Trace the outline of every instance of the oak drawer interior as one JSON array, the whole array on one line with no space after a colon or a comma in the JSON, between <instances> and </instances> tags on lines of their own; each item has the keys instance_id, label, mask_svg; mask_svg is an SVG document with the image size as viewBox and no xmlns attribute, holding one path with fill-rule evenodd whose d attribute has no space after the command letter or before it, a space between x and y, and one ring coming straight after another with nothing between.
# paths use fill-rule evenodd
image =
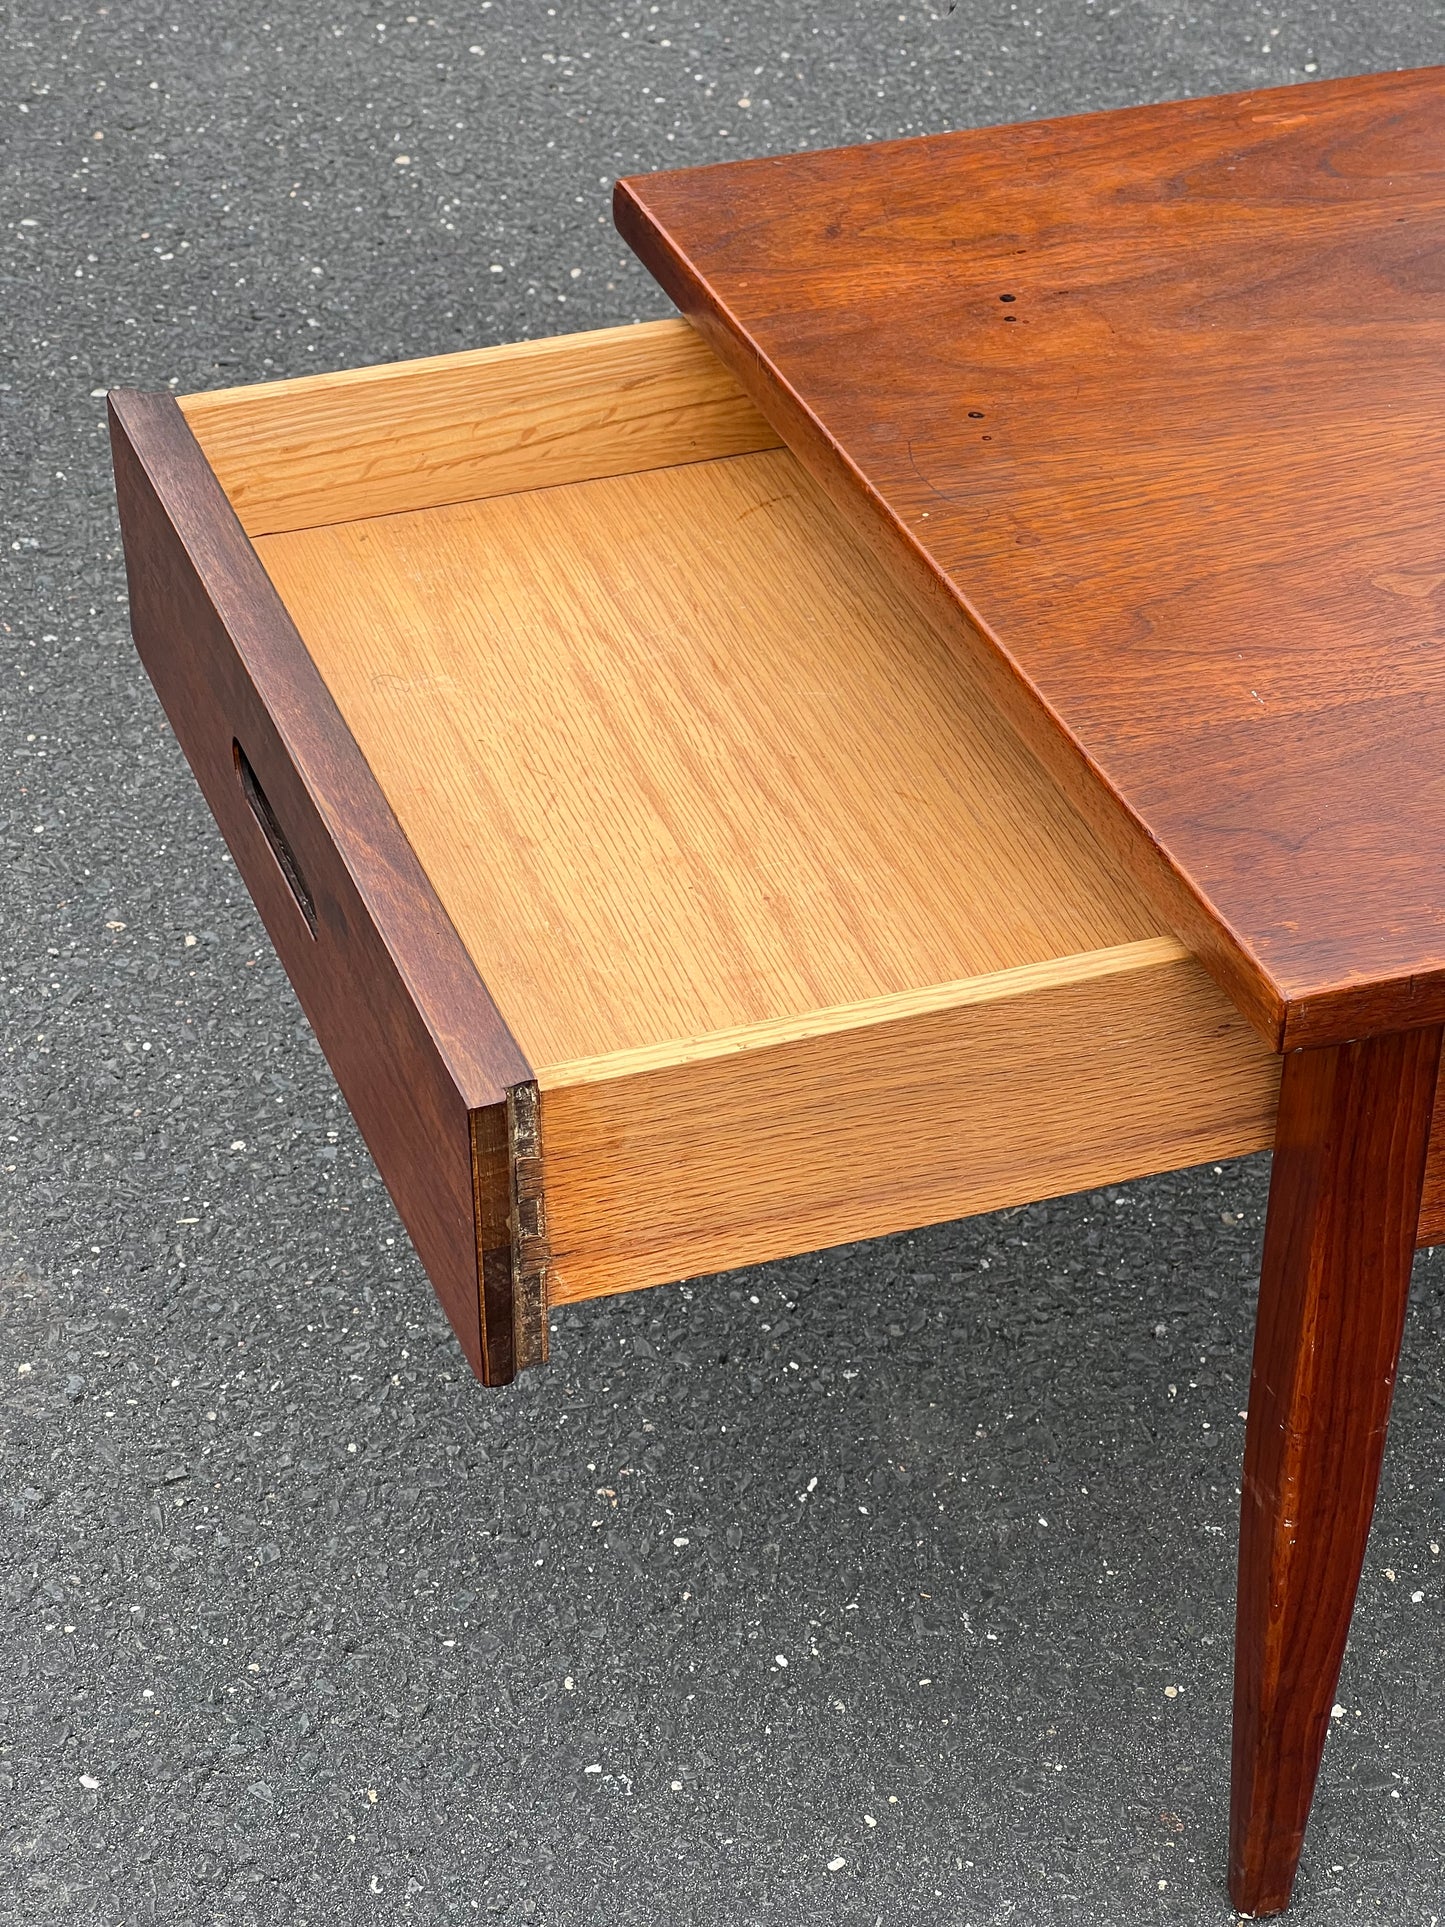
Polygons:
<instances>
[{"instance_id":1,"label":"oak drawer interior","mask_svg":"<svg viewBox=\"0 0 1445 1927\"><path fill-rule=\"evenodd\" d=\"M1259 1148L1270 1141L1279 1065L1182 947L1168 936L982 696L959 653L904 600L683 322L188 398L182 408L453 926L532 1070L540 1095L542 1181L554 1303L704 1272Z\"/></svg>"}]
</instances>

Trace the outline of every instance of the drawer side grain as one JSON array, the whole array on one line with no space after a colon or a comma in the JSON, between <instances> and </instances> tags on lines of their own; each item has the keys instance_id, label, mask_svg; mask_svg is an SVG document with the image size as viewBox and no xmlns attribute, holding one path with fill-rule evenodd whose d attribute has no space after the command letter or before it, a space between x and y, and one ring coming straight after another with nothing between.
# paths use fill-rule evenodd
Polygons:
<instances>
[{"instance_id":1,"label":"drawer side grain","mask_svg":"<svg viewBox=\"0 0 1445 1927\"><path fill-rule=\"evenodd\" d=\"M576 1065L573 1081L542 1085L555 1303L591 1297L1012 1206L1265 1148L1271 1143L1280 1065L1195 961L1166 939L1057 963L999 975L981 1000L966 993L941 1008L900 998L897 1017L797 1035L775 1043L765 1028L759 1046L641 1066L632 1076L602 1079L593 1065Z\"/></svg>"},{"instance_id":2,"label":"drawer side grain","mask_svg":"<svg viewBox=\"0 0 1445 1927\"><path fill-rule=\"evenodd\" d=\"M725 457L777 446L779 438L687 322L666 320L366 369L353 370L184 397L181 406L247 532L254 537Z\"/></svg>"},{"instance_id":3,"label":"drawer side grain","mask_svg":"<svg viewBox=\"0 0 1445 1927\"><path fill-rule=\"evenodd\" d=\"M505 1120L506 1092L532 1075L444 913L180 412L169 396L120 391L111 397L112 442L135 642L176 734L473 1369L489 1384L512 1376L510 1317L500 1340L496 1253L504 1251L510 1278L509 1196L479 1202L475 1186L497 1174L473 1149L490 1116ZM482 1275L490 1267L494 1285L485 1311Z\"/></svg>"}]
</instances>

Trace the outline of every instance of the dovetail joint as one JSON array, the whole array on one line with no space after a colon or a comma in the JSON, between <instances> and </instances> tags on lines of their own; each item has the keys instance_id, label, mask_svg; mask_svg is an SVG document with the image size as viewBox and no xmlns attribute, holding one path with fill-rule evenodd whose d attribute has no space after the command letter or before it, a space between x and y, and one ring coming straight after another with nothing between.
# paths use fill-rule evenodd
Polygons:
<instances>
[{"instance_id":1,"label":"dovetail joint","mask_svg":"<svg viewBox=\"0 0 1445 1927\"><path fill-rule=\"evenodd\" d=\"M509 1202L513 1283L513 1357L516 1371L546 1361L548 1354L548 1272L550 1252L547 1239L540 1132L539 1092L535 1082L518 1085L507 1092L510 1197Z\"/></svg>"}]
</instances>

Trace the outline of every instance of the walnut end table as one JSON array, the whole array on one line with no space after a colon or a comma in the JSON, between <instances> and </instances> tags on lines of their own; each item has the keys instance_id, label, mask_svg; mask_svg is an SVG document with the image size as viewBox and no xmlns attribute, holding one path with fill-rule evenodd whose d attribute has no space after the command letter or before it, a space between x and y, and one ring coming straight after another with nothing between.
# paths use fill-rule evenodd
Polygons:
<instances>
[{"instance_id":1,"label":"walnut end table","mask_svg":"<svg viewBox=\"0 0 1445 1927\"><path fill-rule=\"evenodd\" d=\"M1243 1909L1284 1907L1299 1852L1370 1522L1414 1248L1445 1236L1445 1130L1435 1120L1445 987L1445 708L1439 690L1445 583L1445 104L1440 73L1404 74L620 182L618 223L688 319L185 397L117 390L110 411L134 637L169 717L473 1369L493 1385L546 1358L552 1306L1275 1146L1244 1471L1230 1888Z\"/></svg>"},{"instance_id":2,"label":"walnut end table","mask_svg":"<svg viewBox=\"0 0 1445 1927\"><path fill-rule=\"evenodd\" d=\"M1246 1446L1238 1611L1231 1890L1242 1909L1276 1911L1289 1897L1370 1523L1430 1148L1445 987L1445 76L1439 69L731 165L618 184L620 229L840 509L956 638L997 704L1123 868L1283 1063Z\"/></svg>"}]
</instances>

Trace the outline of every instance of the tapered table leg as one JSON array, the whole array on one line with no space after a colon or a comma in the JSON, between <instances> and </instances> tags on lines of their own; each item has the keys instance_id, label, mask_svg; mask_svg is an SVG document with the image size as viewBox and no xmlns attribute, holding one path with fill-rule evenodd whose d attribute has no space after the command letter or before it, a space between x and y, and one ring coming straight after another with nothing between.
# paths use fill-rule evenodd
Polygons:
<instances>
[{"instance_id":1,"label":"tapered table leg","mask_svg":"<svg viewBox=\"0 0 1445 1927\"><path fill-rule=\"evenodd\" d=\"M1245 1450L1237 1612L1230 1868L1230 1895L1241 1912L1275 1913L1287 1905L1303 1840L1371 1521L1405 1312L1442 1034L1438 1026L1285 1056L1262 1268Z\"/></svg>"}]
</instances>

